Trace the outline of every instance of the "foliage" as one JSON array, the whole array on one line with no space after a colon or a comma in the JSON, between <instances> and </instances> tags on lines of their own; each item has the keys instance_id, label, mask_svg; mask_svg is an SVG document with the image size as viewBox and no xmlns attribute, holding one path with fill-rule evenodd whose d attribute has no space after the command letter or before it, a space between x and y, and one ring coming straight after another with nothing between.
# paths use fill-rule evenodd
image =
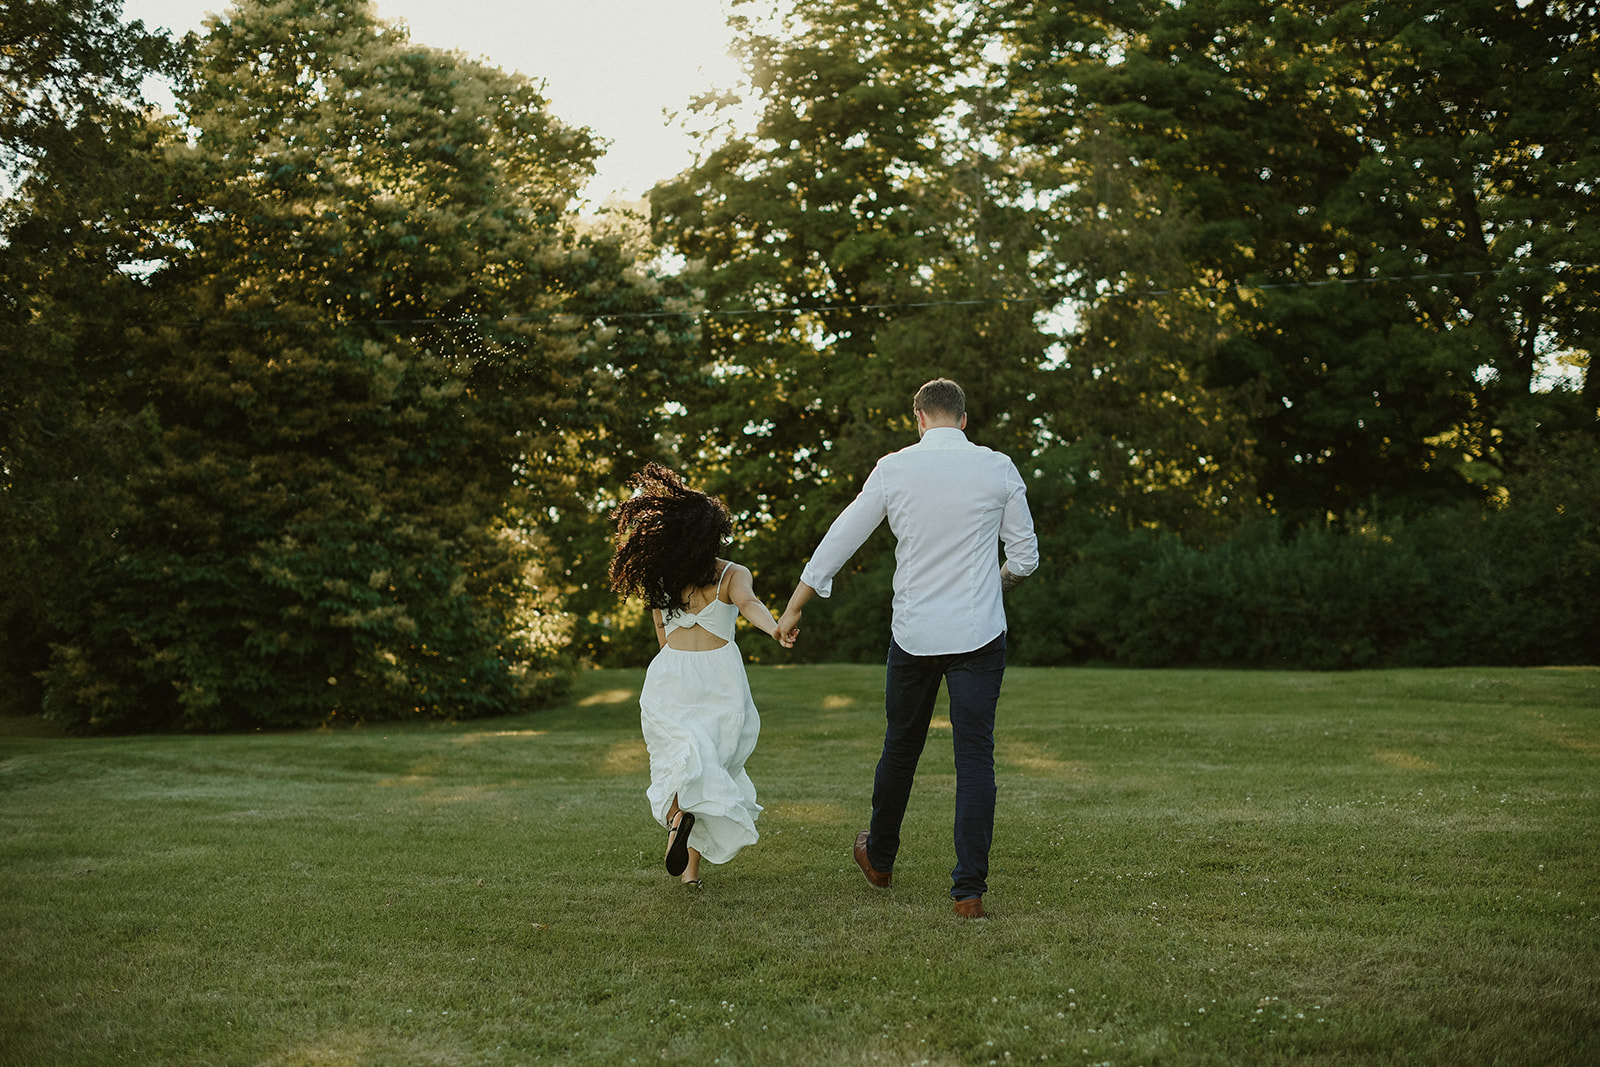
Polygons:
<instances>
[{"instance_id":1,"label":"foliage","mask_svg":"<svg viewBox=\"0 0 1600 1067\"><path fill-rule=\"evenodd\" d=\"M28 179L46 173L50 181L72 180L72 168L93 170L99 182L113 177L128 133L142 124L140 85L146 74L170 69L175 56L172 43L162 35L147 32L141 22L120 23L121 0L0 0L0 141L0 185L12 190ZM80 192L91 192L96 182L82 181ZM36 184L32 192L43 192L47 186Z\"/></svg>"},{"instance_id":2,"label":"foliage","mask_svg":"<svg viewBox=\"0 0 1600 1067\"><path fill-rule=\"evenodd\" d=\"M1590 336L1588 299L1572 272L1593 259L1583 165L1592 135L1571 129L1570 101L1587 92L1588 30L1561 14L1321 5L1295 10L1203 3L1176 5L954 7L882 3L800 7L779 36L746 29L744 44L763 111L753 135L723 141L703 164L653 196L657 240L685 256L712 312L701 345L712 372L705 391L682 397L683 464L730 498L752 529L751 551L782 589L877 455L910 442L886 384L944 373L966 380L978 401L973 436L1011 454L1028 475L1035 520L1048 546L1046 573L1016 598L1054 620L1088 574L1072 563L1085 534L1140 575L1176 634L1151 621L1133 631L1108 586L1089 596L1105 608L1060 630L1044 662L1098 655L1131 662L1438 662L1451 642L1410 642L1370 624L1466 611L1461 576L1421 558L1420 526L1403 555L1351 538L1293 531L1376 514L1398 522L1447 510L1481 551L1536 505L1523 500L1478 528L1471 505L1504 506L1516 450L1532 434L1593 432L1593 412L1575 391L1534 392L1537 369ZM856 559L798 653L823 659L878 659L885 639L889 539L881 537ZM1223 645L1197 632L1211 611L1239 617L1245 636ZM1454 600L1392 603L1412 581L1441 584ZM1281 532L1233 538L1242 521L1266 513ZM727 308L803 308L800 315L716 315ZM1180 576L1193 602L1179 605L1159 589ZM1522 663L1503 641L1479 656ZM1511 70L1530 72L1526 85L1502 86ZM1037 314L1065 300L1067 321Z\"/></svg>"},{"instance_id":3,"label":"foliage","mask_svg":"<svg viewBox=\"0 0 1600 1067\"><path fill-rule=\"evenodd\" d=\"M1065 196L1054 210L1069 234L1057 244L1057 255L1074 248L1067 290L1081 290L1077 329L1067 337L1049 376L1059 403L1041 422L1042 445L1033 460L1029 499L1039 526L1053 532L1073 510L1111 517L1126 531L1159 526L1197 545L1227 537L1244 518L1259 511L1256 440L1247 416L1255 401L1249 391L1214 387L1203 380L1203 368L1227 336L1203 302L1184 290L1194 278L1176 256L1192 229L1178 213L1114 171L1083 187L1099 190L1093 197ZM1102 296L1094 292L1107 275L1115 279L1115 290Z\"/></svg>"},{"instance_id":4,"label":"foliage","mask_svg":"<svg viewBox=\"0 0 1600 1067\"><path fill-rule=\"evenodd\" d=\"M144 76L174 69L181 48L135 23L123 27L116 18L121 4L100 0L47 3L0 1L0 184L10 195L0 203L0 687L2 703L36 707L40 692L34 672L45 665L55 612L81 588L82 572L109 551L128 473L146 458L153 439L151 419L141 407L122 407L115 389L123 370L118 322L137 315L143 289L128 271L141 256L142 235L167 197L156 143L162 131L147 118L138 90Z\"/></svg>"},{"instance_id":5,"label":"foliage","mask_svg":"<svg viewBox=\"0 0 1600 1067\"><path fill-rule=\"evenodd\" d=\"M674 421L681 465L708 490L725 496L744 530L739 549L778 596L788 591L809 551L881 456L914 441L909 401L921 382L944 374L968 385L973 436L982 443L1024 456L1032 448L1032 420L1049 406L1033 387L1045 340L1036 328L1026 262L1032 243L1022 210L1004 204L1005 166L973 146L984 119L970 107L977 91L962 74L976 64L975 44L957 12L907 0L853 0L847 3L799 3L782 33L744 20L741 41L763 112L753 133L716 145L702 164L651 196L656 240L687 259L686 279L705 292L706 318L699 351L709 371L695 389L676 397L686 412ZM856 566L871 568L870 553L862 552Z\"/></svg>"},{"instance_id":6,"label":"foliage","mask_svg":"<svg viewBox=\"0 0 1600 1067\"><path fill-rule=\"evenodd\" d=\"M638 403L669 370L674 336L645 316L662 311L663 288L636 268L634 249L621 235L576 226L570 204L598 151L587 134L555 120L528 79L416 44L357 0L249 1L210 23L182 97L191 137L165 147L172 204L149 239L144 321L123 324L121 407L152 412L159 429L159 458L133 472L112 555L87 568L87 591L65 616L46 680L49 713L76 726L104 729L304 724L329 718L502 713L547 690L559 666L561 585L543 528L564 511L581 511L610 464L650 440L649 406Z\"/></svg>"},{"instance_id":7,"label":"foliage","mask_svg":"<svg viewBox=\"0 0 1600 1067\"><path fill-rule=\"evenodd\" d=\"M687 257L710 308L800 307L804 317L713 317L701 343L714 375L705 394L684 398L685 463L728 491L756 530L754 553L786 582L877 455L907 443L886 383L941 372L965 379L988 409L975 412L975 436L1018 459L1047 551L1046 573L1019 593L1013 624L1023 661L1287 663L1317 666L1589 658L1583 642L1527 643L1486 620L1542 610L1538 586L1593 573L1555 551L1527 559L1520 587L1489 562L1526 523L1559 540L1512 474L1536 459L1516 454L1533 439L1596 433L1594 394L1540 380L1551 367L1584 363L1595 307L1584 273L1600 256L1593 220L1594 133L1573 123L1594 106L1595 27L1577 8L1332 4L1297 8L1198 2L1180 4L800 5L781 36L745 35L762 121L653 197L658 239ZM878 539L818 615L800 655L857 661L882 656L888 539ZM1007 305L958 302L1006 296L1058 314L985 321ZM1549 626L1518 626L1517 634L1588 631L1556 610ZM1110 568L1080 566L1085 543L1109 554ZM1565 524L1585 500L1564 495ZM1080 593L1095 609L1071 617Z\"/></svg>"},{"instance_id":8,"label":"foliage","mask_svg":"<svg viewBox=\"0 0 1600 1067\"><path fill-rule=\"evenodd\" d=\"M1104 662L1143 667L1240 666L1326 669L1600 663L1600 628L1592 607L1600 595L1600 459L1586 434L1553 443L1547 463L1516 482L1513 507L1486 513L1470 505L1409 521L1373 521L1287 530L1278 522L1256 522L1225 542L1203 549L1156 531L1130 536L1109 523L1080 522L1071 536L1053 538L1041 573L1010 595L1011 660L1029 664Z\"/></svg>"},{"instance_id":9,"label":"foliage","mask_svg":"<svg viewBox=\"0 0 1600 1067\"><path fill-rule=\"evenodd\" d=\"M1251 498L1228 416L1211 417L1219 402L1179 383L1184 376L1150 315L1123 363L1138 370L1103 382L1087 356L1062 368L1050 311L1062 299L1057 277L1035 267L1049 259L1035 179L1007 128L1006 91L990 53L998 34L984 8L892 0L853 0L849 3L798 3L781 28L736 19L761 115L752 133L715 143L701 164L651 196L656 241L686 259L685 279L705 293L706 317L699 348L708 372L698 388L677 396L678 462L711 491L725 495L744 528L738 550L779 598L793 584L803 561L881 455L914 443L909 397L928 378L950 376L968 388L970 437L1045 475L1075 467L1082 482L1052 496L1074 505L1122 512L1128 525L1164 519L1194 524L1194 536L1230 527L1235 511ZM879 658L888 633L880 594L888 581L890 539L881 535L857 553L832 599L817 604L802 657ZM714 116L721 99L702 104Z\"/></svg>"},{"instance_id":10,"label":"foliage","mask_svg":"<svg viewBox=\"0 0 1600 1067\"><path fill-rule=\"evenodd\" d=\"M0 534L0 687L30 707L44 678L53 715L87 729L194 728L502 711L549 690L573 659L636 664L654 649L647 617L605 589L608 518L628 476L657 459L731 505L738 557L775 605L878 457L915 440L908 401L922 380L946 374L968 387L972 439L1011 455L1026 478L1046 566L1012 597L1013 658L1026 662L1379 664L1593 658L1594 459L1600 378L1589 372L1595 315L1598 24L1586 4L1153 2L796 0L781 19L734 18L760 119L748 134L711 133L699 165L656 188L647 221L624 211L578 221L571 204L599 148L552 116L529 80L417 44L359 0L248 0L212 22L204 41L172 42L120 21L116 0L0 1ZM892 539L880 532L808 617L799 659L878 660L887 637ZM137 89L152 71L180 77L181 117L150 114ZM727 96L709 96L695 112L715 127Z\"/></svg>"},{"instance_id":11,"label":"foliage","mask_svg":"<svg viewBox=\"0 0 1600 1067\"><path fill-rule=\"evenodd\" d=\"M1319 522L1380 501L1396 513L1414 514L1474 497L1483 477L1471 464L1493 455L1548 362L1584 362L1596 331L1593 274L1600 252L1592 186L1600 140L1583 118L1599 104L1600 27L1588 5L1553 4L1332 2L1293 6L1212 1L1071 5L1040 1L1006 6L1015 57L1009 79L1020 95L1013 130L1070 183L1101 150L1093 133L1112 137L1149 187L1168 191L1193 230L1179 247L1224 339L1188 366L1200 384L1240 398L1260 462L1260 487L1270 508L1296 522ZM1091 274L1111 299L1123 296L1114 261ZM1583 405L1591 421L1600 402L1600 383L1589 375Z\"/></svg>"}]
</instances>

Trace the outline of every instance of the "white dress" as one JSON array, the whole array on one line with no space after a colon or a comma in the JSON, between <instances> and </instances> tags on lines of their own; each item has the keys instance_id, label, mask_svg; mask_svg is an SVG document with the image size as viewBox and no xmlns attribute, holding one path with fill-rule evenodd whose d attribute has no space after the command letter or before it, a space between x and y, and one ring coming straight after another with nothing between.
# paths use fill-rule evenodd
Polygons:
<instances>
[{"instance_id":1,"label":"white dress","mask_svg":"<svg viewBox=\"0 0 1600 1067\"><path fill-rule=\"evenodd\" d=\"M740 651L733 640L738 608L720 600L721 580L717 597L697 613L662 612L667 635L679 628L698 625L728 643L711 651L687 651L664 646L650 664L640 698L642 731L649 755L651 782L646 795L656 820L667 828L673 799L697 818L686 842L711 863L724 863L759 838L754 824L762 809L744 765L756 745L760 726Z\"/></svg>"}]
</instances>

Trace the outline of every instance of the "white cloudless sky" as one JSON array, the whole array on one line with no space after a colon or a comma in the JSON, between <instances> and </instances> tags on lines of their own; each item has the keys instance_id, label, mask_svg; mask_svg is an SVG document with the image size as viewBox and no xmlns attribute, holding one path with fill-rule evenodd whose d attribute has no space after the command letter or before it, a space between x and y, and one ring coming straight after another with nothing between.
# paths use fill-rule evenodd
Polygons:
<instances>
[{"instance_id":1,"label":"white cloudless sky","mask_svg":"<svg viewBox=\"0 0 1600 1067\"><path fill-rule=\"evenodd\" d=\"M587 127L610 145L585 193L591 202L642 197L654 183L677 173L693 163L695 142L665 114L684 111L696 93L736 87L740 69L728 53L732 35L726 24L726 0L376 0L377 16L407 23L413 42L463 53L542 82L553 113L566 123ZM205 15L228 10L228 0L124 0L124 17L178 33L202 32Z\"/></svg>"}]
</instances>

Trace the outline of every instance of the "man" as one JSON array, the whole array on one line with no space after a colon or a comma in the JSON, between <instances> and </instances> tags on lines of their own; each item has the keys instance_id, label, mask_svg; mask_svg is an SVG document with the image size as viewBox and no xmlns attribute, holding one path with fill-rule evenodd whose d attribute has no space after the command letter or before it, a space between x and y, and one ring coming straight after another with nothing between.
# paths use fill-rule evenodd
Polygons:
<instances>
[{"instance_id":1,"label":"man","mask_svg":"<svg viewBox=\"0 0 1600 1067\"><path fill-rule=\"evenodd\" d=\"M1022 479L1007 456L967 442L964 392L954 381L939 379L924 384L913 399L919 443L881 458L855 500L836 519L807 565L779 623L779 633L792 638L810 598L830 595L833 577L885 518L897 540L892 632L886 671L886 733L875 776L870 829L857 835L854 856L871 886L888 889L900 841L900 829L941 681L948 685L957 777L952 898L957 915L982 919L996 794L993 757L995 711L1005 664L1005 620L1002 594L1037 568L1038 552ZM997 548L1003 541L1007 560L999 565Z\"/></svg>"}]
</instances>

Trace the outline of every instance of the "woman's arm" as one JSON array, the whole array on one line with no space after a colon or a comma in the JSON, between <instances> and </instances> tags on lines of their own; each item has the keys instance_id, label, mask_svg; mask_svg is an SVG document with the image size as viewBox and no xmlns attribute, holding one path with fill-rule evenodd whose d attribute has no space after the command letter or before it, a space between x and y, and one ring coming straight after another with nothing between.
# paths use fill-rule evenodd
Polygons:
<instances>
[{"instance_id":1,"label":"woman's arm","mask_svg":"<svg viewBox=\"0 0 1600 1067\"><path fill-rule=\"evenodd\" d=\"M654 625L659 647L666 647L667 639L662 613L660 609L652 609Z\"/></svg>"},{"instance_id":2,"label":"woman's arm","mask_svg":"<svg viewBox=\"0 0 1600 1067\"><path fill-rule=\"evenodd\" d=\"M748 569L738 564L730 564L734 569L731 575L728 590L729 600L739 608L740 613L754 625L786 647L792 647L794 641L780 634L776 620L763 602L754 594L752 575Z\"/></svg>"}]
</instances>

